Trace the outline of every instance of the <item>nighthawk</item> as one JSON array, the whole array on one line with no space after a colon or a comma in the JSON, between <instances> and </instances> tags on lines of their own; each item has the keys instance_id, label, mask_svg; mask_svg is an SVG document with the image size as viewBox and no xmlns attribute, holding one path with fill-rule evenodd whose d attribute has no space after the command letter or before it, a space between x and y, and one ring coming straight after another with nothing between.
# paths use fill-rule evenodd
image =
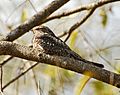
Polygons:
<instances>
[{"instance_id":1,"label":"nighthawk","mask_svg":"<svg viewBox=\"0 0 120 95\"><path fill-rule=\"evenodd\" d=\"M37 26L32 29L32 30L34 34L33 41L33 48L35 48L45 53L50 55L54 55L66 57L73 58L73 59L83 61L89 63L98 67L104 68L102 67L104 67L103 65L98 63L98 64L87 60L82 58L82 57L69 48L69 46L59 38L55 36L55 35L48 27L44 26Z\"/></svg>"}]
</instances>

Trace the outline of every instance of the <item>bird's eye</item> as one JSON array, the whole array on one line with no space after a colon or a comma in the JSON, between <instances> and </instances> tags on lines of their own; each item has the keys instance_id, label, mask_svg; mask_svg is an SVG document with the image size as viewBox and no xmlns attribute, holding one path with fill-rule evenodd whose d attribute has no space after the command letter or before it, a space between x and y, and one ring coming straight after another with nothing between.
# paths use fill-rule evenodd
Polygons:
<instances>
[{"instance_id":1,"label":"bird's eye","mask_svg":"<svg viewBox=\"0 0 120 95\"><path fill-rule=\"evenodd\" d=\"M39 28L34 29L37 30L39 30Z\"/></svg>"}]
</instances>

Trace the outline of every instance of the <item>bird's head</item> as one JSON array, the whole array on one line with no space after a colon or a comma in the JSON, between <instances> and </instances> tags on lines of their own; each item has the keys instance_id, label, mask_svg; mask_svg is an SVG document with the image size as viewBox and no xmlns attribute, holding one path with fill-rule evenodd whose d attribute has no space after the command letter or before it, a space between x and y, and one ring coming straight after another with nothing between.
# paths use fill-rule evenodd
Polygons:
<instances>
[{"instance_id":1,"label":"bird's head","mask_svg":"<svg viewBox=\"0 0 120 95\"><path fill-rule=\"evenodd\" d=\"M34 34L39 34L37 33L42 34L48 34L52 36L56 36L55 35L47 26L37 26L33 28L32 31Z\"/></svg>"}]
</instances>

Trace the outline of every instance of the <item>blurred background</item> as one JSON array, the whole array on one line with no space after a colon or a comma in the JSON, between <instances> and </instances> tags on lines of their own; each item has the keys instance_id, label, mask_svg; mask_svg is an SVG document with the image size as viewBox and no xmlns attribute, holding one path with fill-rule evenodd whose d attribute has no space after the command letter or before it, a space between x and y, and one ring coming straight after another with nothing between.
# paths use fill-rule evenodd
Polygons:
<instances>
[{"instance_id":1,"label":"blurred background","mask_svg":"<svg viewBox=\"0 0 120 95\"><path fill-rule=\"evenodd\" d=\"M120 15L119 17L120 11L120 1L115 3L107 4L97 9L89 19L82 25L74 31L66 43L70 46L70 48L79 54L85 59L104 64L106 69L119 74L120 70ZM100 95L120 95L119 89L117 88L91 78L88 82L88 78L80 74L75 73L71 71L59 68L54 66L43 64L39 64L24 75L15 81L4 89L4 94L7 95L63 95ZM41 10L53 0L0 0L0 40L6 35L13 29L28 19ZM13 58L7 62L3 67L3 86L11 80L23 72L33 64L36 62L33 62L18 58ZM78 21L80 21L85 15L87 11L82 11L84 12L79 12L69 16L64 17L59 19L55 19L43 24L47 26L58 36L69 30L70 27ZM51 15L57 14L80 7L82 5L100 1L98 0L71 0ZM13 42L15 42L19 44L28 46L32 44L32 39L33 35L31 31L30 31ZM2 63L10 56L0 56L0 63ZM60 39L64 40L67 36L64 36Z\"/></svg>"}]
</instances>

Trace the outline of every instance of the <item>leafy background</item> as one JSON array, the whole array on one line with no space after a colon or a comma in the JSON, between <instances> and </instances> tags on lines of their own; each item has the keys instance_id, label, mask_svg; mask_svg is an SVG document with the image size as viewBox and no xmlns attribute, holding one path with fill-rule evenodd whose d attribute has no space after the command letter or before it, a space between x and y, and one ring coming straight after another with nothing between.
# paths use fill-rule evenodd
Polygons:
<instances>
[{"instance_id":1,"label":"leafy background","mask_svg":"<svg viewBox=\"0 0 120 95\"><path fill-rule=\"evenodd\" d=\"M71 49L80 54L83 58L97 62L103 63L105 66L105 68L109 70L114 72L119 73L120 69L118 68L120 67L119 62L120 57L119 56L120 52L119 47L120 37L119 33L120 29L119 24L120 26L120 15L119 17L120 11L120 3L113 3L104 6L96 10L92 16L81 26L76 30L73 32L70 38L67 42ZM27 73L12 84L7 87L4 91L5 95L27 95L25 94L32 95L81 95L90 95L88 94L97 95L120 95L119 91L120 90L116 88L101 82L94 79L90 79L87 77L67 70L52 66L48 65L39 64L34 68ZM45 7L45 5L49 4L52 0L0 0L0 38L2 38L14 28L22 23L26 20L28 19L40 10ZM3 77L3 84L4 84L8 83L11 79L18 75L31 66L34 62L29 61L17 58L14 58L8 62L4 65L3 72L4 76ZM80 20L84 16L86 12L80 12L82 13L77 13L60 19L56 19L43 24L49 26L54 32L57 36L58 36L67 31L75 22ZM91 2L96 2L100 0L72 0L66 4L61 8L54 13L55 14L62 13L60 12L66 11L77 8L81 5L85 4L89 4ZM31 42L33 35L31 31L30 31L24 35L16 40L15 42L24 45L31 45L32 43ZM1 63L10 56L0 56L0 61ZM65 36L60 39L65 40Z\"/></svg>"}]
</instances>

